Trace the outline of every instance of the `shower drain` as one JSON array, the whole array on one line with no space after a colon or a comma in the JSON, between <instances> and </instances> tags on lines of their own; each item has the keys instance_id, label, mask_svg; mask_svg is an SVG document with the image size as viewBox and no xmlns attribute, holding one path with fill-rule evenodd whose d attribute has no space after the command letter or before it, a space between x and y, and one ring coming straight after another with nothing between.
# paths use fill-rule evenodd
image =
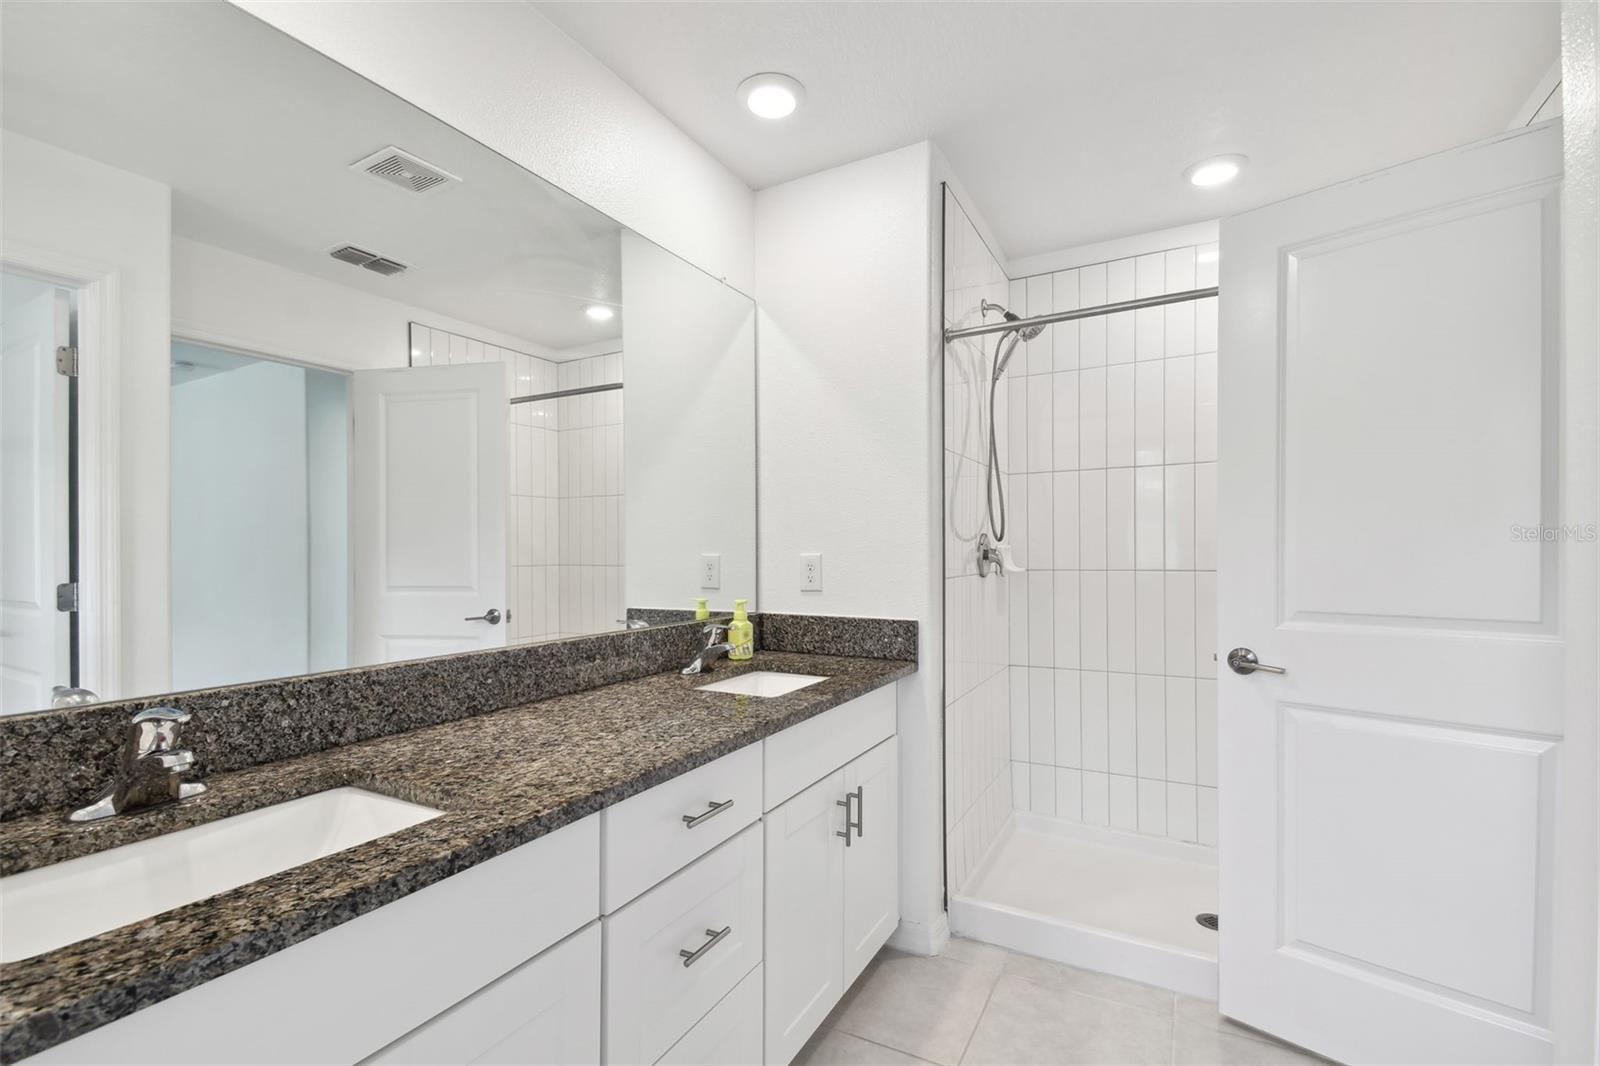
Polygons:
<instances>
[{"instance_id":1,"label":"shower drain","mask_svg":"<svg viewBox=\"0 0 1600 1066\"><path fill-rule=\"evenodd\" d=\"M1208 929L1215 931L1219 929L1219 922L1218 915L1214 913L1205 912L1196 915L1195 918L1198 924Z\"/></svg>"}]
</instances>

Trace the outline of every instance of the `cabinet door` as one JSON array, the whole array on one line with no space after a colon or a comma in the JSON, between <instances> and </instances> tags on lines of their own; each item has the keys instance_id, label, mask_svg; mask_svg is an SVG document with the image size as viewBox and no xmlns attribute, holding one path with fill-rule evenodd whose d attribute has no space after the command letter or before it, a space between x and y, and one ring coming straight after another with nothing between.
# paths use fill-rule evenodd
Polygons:
<instances>
[{"instance_id":1,"label":"cabinet door","mask_svg":"<svg viewBox=\"0 0 1600 1066\"><path fill-rule=\"evenodd\" d=\"M599 1063L601 932L595 922L368 1058L363 1066L402 1066L408 1064L496 1066L551 1066Z\"/></svg>"},{"instance_id":2,"label":"cabinet door","mask_svg":"<svg viewBox=\"0 0 1600 1066\"><path fill-rule=\"evenodd\" d=\"M896 738L890 738L854 760L844 768L844 789L848 795L860 790L859 799L850 800L859 831L853 831L850 846L843 850L843 948L844 984L849 987L895 930L898 920L898 807Z\"/></svg>"},{"instance_id":3,"label":"cabinet door","mask_svg":"<svg viewBox=\"0 0 1600 1066\"><path fill-rule=\"evenodd\" d=\"M844 771L837 771L766 814L766 916L765 1061L770 1064L788 1064L840 998L845 987L842 961L843 839L835 835L844 828L844 809L836 804L844 798Z\"/></svg>"}]
</instances>

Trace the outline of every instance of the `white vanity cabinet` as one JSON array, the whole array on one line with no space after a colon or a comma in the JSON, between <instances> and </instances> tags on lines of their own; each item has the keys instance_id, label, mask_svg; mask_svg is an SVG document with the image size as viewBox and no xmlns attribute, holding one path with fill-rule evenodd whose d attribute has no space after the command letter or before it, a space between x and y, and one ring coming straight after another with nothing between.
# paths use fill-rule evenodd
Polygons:
<instances>
[{"instance_id":1,"label":"white vanity cabinet","mask_svg":"<svg viewBox=\"0 0 1600 1066\"><path fill-rule=\"evenodd\" d=\"M898 920L897 742L891 737L766 814L766 907L768 915L765 1062L771 1066L789 1063L892 933Z\"/></svg>"},{"instance_id":2,"label":"white vanity cabinet","mask_svg":"<svg viewBox=\"0 0 1600 1066\"><path fill-rule=\"evenodd\" d=\"M366 1060L363 1066L433 1066L450 1063L490 1066L556 1066L597 1061L600 1053L601 991L600 927L595 922L486 987Z\"/></svg>"},{"instance_id":3,"label":"white vanity cabinet","mask_svg":"<svg viewBox=\"0 0 1600 1066\"><path fill-rule=\"evenodd\" d=\"M898 923L898 814L895 688L887 685L288 948L34 1056L26 1063L178 1063L581 1064L684 1066L787 1066Z\"/></svg>"}]
</instances>

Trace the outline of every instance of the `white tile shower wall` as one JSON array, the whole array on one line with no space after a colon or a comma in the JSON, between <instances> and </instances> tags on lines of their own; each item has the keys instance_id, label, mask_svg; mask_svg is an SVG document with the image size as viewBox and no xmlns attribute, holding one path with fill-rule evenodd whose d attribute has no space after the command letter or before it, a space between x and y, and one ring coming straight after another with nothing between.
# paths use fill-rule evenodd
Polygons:
<instances>
[{"instance_id":1,"label":"white tile shower wall","mask_svg":"<svg viewBox=\"0 0 1600 1066\"><path fill-rule=\"evenodd\" d=\"M582 634L617 628L617 621L625 616L623 550L623 390L615 390L558 399L558 446L560 630L564 634ZM623 381L623 360L620 352L559 363L556 386L561 390Z\"/></svg>"},{"instance_id":2,"label":"white tile shower wall","mask_svg":"<svg viewBox=\"0 0 1600 1066\"><path fill-rule=\"evenodd\" d=\"M947 879L951 892L963 885L1006 823L1011 811L1011 760L1008 717L1007 578L977 576L977 537L986 526L984 501L992 344L980 337L946 345L944 371L945 716L946 836ZM1007 284L1003 270L953 196L945 192L944 309L946 325L969 325L981 321L981 300L1004 302ZM1002 467L1009 449L1007 394L1003 390L995 399ZM1026 523L1024 511L1013 506L1012 524Z\"/></svg>"},{"instance_id":3,"label":"white tile shower wall","mask_svg":"<svg viewBox=\"0 0 1600 1066\"><path fill-rule=\"evenodd\" d=\"M508 638L512 643L546 639L560 635L558 555L557 401L510 405L509 429L508 586ZM484 343L478 340L412 323L411 328L411 362L415 367L470 362L503 362L511 375L509 393L513 397L555 390L558 364L549 360Z\"/></svg>"},{"instance_id":4,"label":"white tile shower wall","mask_svg":"<svg viewBox=\"0 0 1600 1066\"><path fill-rule=\"evenodd\" d=\"M1026 572L1009 578L1009 701L1012 804L1018 810L1208 844L1215 842L1215 686L1216 298L1050 326L1014 358L1007 381L1010 424L1002 460L1013 517L1008 539ZM1217 246L1207 243L1010 281L1005 303L1026 316L1217 284Z\"/></svg>"}]
</instances>

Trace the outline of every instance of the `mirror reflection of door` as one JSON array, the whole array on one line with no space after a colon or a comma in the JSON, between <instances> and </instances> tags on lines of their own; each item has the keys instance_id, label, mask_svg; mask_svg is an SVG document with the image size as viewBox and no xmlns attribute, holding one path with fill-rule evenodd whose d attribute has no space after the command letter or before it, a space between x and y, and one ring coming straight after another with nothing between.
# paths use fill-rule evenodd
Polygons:
<instances>
[{"instance_id":1,"label":"mirror reflection of door","mask_svg":"<svg viewBox=\"0 0 1600 1066\"><path fill-rule=\"evenodd\" d=\"M0 275L0 714L50 707L56 692L77 685L75 637L70 610L58 610L57 589L73 582L70 465L71 402L69 377L57 372L56 350L71 343L72 293L56 285L8 271Z\"/></svg>"},{"instance_id":2,"label":"mirror reflection of door","mask_svg":"<svg viewBox=\"0 0 1600 1066\"><path fill-rule=\"evenodd\" d=\"M349 375L248 356L181 341L172 345L171 414L172 683L176 689L199 688L349 666Z\"/></svg>"}]
</instances>

